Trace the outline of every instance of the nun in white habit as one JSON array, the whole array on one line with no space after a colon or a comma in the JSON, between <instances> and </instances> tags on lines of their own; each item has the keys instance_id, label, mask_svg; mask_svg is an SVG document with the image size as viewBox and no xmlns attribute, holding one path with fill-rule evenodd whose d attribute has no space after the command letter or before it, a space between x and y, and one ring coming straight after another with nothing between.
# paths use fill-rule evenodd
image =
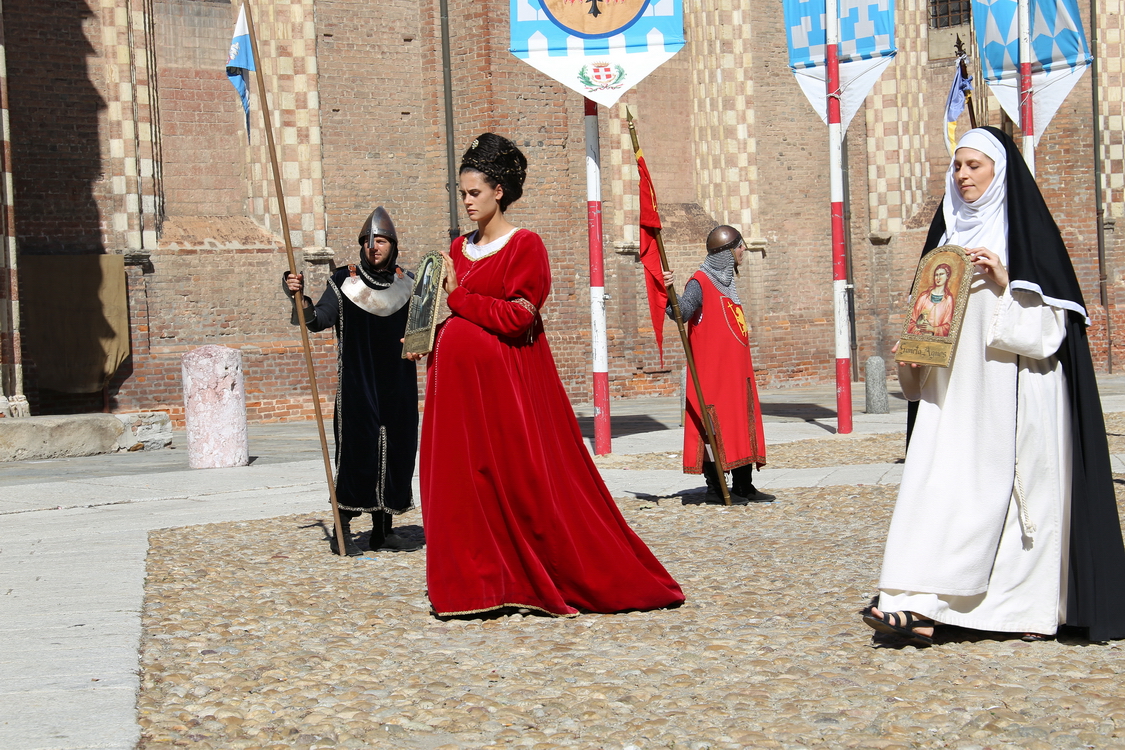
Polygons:
<instances>
[{"instance_id":1,"label":"nun in white habit","mask_svg":"<svg viewBox=\"0 0 1125 750\"><path fill-rule=\"evenodd\" d=\"M975 267L960 337L949 368L899 366L903 394L917 405L900 490L888 534L877 601L864 611L864 621L876 630L901 635L917 645L930 645L936 623L1020 634L1032 640L1052 636L1063 622L1086 628L1095 640L1125 636L1125 557L1109 468L1108 449L1085 329L1089 323L1078 282L1056 225L1012 140L994 128L972 129L960 140L946 177L946 195L931 228L924 252L946 243L964 247ZM1072 508L1076 501L1079 519L1074 528Z\"/></svg>"}]
</instances>

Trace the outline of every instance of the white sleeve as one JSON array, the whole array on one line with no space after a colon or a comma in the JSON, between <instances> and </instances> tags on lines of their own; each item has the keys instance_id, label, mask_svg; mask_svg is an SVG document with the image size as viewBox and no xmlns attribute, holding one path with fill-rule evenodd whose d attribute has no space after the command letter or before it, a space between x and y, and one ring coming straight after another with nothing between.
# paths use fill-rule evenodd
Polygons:
<instances>
[{"instance_id":1,"label":"white sleeve","mask_svg":"<svg viewBox=\"0 0 1125 750\"><path fill-rule=\"evenodd\" d=\"M1065 336L1066 311L1043 303L1041 297L1033 292L1022 290L1012 291L1009 285L1004 291L997 303L986 341L987 346L1034 359L1046 359L1057 352Z\"/></svg>"}]
</instances>

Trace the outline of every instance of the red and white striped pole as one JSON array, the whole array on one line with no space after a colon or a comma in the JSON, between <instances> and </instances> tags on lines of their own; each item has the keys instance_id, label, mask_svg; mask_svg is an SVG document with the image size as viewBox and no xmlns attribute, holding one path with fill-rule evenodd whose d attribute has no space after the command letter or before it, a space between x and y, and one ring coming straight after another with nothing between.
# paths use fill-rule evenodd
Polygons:
<instances>
[{"instance_id":1,"label":"red and white striped pole","mask_svg":"<svg viewBox=\"0 0 1125 750\"><path fill-rule=\"evenodd\" d=\"M608 367L608 352L605 309L600 158L600 145L598 124L597 103L585 98L585 123L590 291L595 421L595 455L605 455L611 452L611 436Z\"/></svg>"},{"instance_id":2,"label":"red and white striped pole","mask_svg":"<svg viewBox=\"0 0 1125 750\"><path fill-rule=\"evenodd\" d=\"M1019 61L1018 65L1019 77L1020 126L1022 133L1022 155L1031 174L1035 176L1035 146L1032 83L1032 60L1029 0L1018 0L1017 15L1019 38Z\"/></svg>"},{"instance_id":3,"label":"red and white striped pole","mask_svg":"<svg viewBox=\"0 0 1125 750\"><path fill-rule=\"evenodd\" d=\"M827 0L826 5L826 76L828 127L830 147L830 184L835 344L838 434L852 433L852 410L850 360L850 327L847 292L846 246L844 228L842 151L841 96L838 53L840 40L838 0Z\"/></svg>"}]
</instances>

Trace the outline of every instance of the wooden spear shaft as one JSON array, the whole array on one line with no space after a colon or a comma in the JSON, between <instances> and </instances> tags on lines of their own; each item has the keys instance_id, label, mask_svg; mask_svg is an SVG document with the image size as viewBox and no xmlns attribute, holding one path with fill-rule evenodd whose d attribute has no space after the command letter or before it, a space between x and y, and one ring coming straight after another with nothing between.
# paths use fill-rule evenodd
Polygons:
<instances>
[{"instance_id":1,"label":"wooden spear shaft","mask_svg":"<svg viewBox=\"0 0 1125 750\"><path fill-rule=\"evenodd\" d=\"M725 505L731 505L731 498L726 484L724 468L721 462L711 418L704 399L691 346L679 305L674 285L666 285L666 289L685 353L687 363L700 409L700 415L704 428L707 442L710 447L723 499ZM662 271L667 272L669 268L661 230L657 229L655 233ZM643 157L631 112L627 112L628 124L635 156Z\"/></svg>"},{"instance_id":2,"label":"wooden spear shaft","mask_svg":"<svg viewBox=\"0 0 1125 750\"><path fill-rule=\"evenodd\" d=\"M275 190L285 247L291 275L297 276L296 263L289 230L283 187L272 130L272 117L269 110L250 1L245 0L246 18L255 66L256 79L269 154L274 178ZM298 311L298 318L305 361L320 440L334 523L338 554L344 557L347 553L336 494L334 478L316 380L310 343L305 321L305 311L303 293L294 293L294 303Z\"/></svg>"}]
</instances>

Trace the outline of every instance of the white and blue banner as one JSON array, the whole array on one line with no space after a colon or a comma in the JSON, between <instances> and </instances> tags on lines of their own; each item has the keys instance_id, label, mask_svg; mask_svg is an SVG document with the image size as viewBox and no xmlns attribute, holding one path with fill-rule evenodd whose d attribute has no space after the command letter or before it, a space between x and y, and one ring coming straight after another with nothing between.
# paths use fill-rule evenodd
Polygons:
<instances>
[{"instance_id":1,"label":"white and blue banner","mask_svg":"<svg viewBox=\"0 0 1125 750\"><path fill-rule=\"evenodd\" d=\"M245 6L241 6L234 31L226 67L227 76L239 95L244 109L248 139L249 141L250 127L249 93L248 89L247 72L256 70L254 61L245 12Z\"/></svg>"},{"instance_id":2,"label":"white and blue banner","mask_svg":"<svg viewBox=\"0 0 1125 750\"><path fill-rule=\"evenodd\" d=\"M967 97L972 91L972 76L966 77L962 75L962 62L968 57L963 55L958 57L954 67L954 78L947 99L944 118L945 128L944 136L947 149L951 158L955 155L955 148L957 140L956 133L957 122L966 107Z\"/></svg>"},{"instance_id":3,"label":"white and blue banner","mask_svg":"<svg viewBox=\"0 0 1125 750\"><path fill-rule=\"evenodd\" d=\"M604 106L611 106L627 91L684 47L683 0L510 0L510 51L517 57L563 85Z\"/></svg>"},{"instance_id":4,"label":"white and blue banner","mask_svg":"<svg viewBox=\"0 0 1125 750\"><path fill-rule=\"evenodd\" d=\"M1026 0L1029 4L1029 15L1031 24L1033 132L1036 143L1067 96L1093 61L1083 29L1076 0ZM1019 90L1019 37L1017 0L972 0L973 18L984 77L998 101L1014 122L1020 123Z\"/></svg>"},{"instance_id":5,"label":"white and blue banner","mask_svg":"<svg viewBox=\"0 0 1125 750\"><path fill-rule=\"evenodd\" d=\"M850 121L877 80L896 54L894 30L894 0L839 0L840 44L841 112L842 128L846 131ZM803 91L823 121L827 124L826 67L826 0L782 0L790 67Z\"/></svg>"}]
</instances>

